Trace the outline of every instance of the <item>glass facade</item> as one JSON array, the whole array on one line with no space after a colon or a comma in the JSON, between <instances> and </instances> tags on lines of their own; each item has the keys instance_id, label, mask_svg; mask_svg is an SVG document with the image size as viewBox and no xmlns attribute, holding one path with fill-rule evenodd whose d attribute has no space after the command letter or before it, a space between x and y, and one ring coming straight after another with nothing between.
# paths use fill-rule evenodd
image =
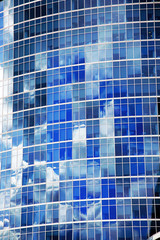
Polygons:
<instances>
[{"instance_id":1,"label":"glass facade","mask_svg":"<svg viewBox=\"0 0 160 240\"><path fill-rule=\"evenodd\" d=\"M160 161L159 157L160 109L160 5L159 0L28 0L0 0L0 7L0 240L86 240L145 240L160 230Z\"/></svg>"}]
</instances>

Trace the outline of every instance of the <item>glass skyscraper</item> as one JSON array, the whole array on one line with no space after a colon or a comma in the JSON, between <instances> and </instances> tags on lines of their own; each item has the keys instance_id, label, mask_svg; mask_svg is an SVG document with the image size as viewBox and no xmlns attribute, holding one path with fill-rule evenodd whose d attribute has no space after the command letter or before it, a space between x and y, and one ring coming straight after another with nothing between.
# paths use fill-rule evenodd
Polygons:
<instances>
[{"instance_id":1,"label":"glass skyscraper","mask_svg":"<svg viewBox=\"0 0 160 240\"><path fill-rule=\"evenodd\" d=\"M154 234L160 231L160 161L159 157L160 107L160 1L150 0L0 0L0 7L0 185L0 240L145 240Z\"/></svg>"}]
</instances>

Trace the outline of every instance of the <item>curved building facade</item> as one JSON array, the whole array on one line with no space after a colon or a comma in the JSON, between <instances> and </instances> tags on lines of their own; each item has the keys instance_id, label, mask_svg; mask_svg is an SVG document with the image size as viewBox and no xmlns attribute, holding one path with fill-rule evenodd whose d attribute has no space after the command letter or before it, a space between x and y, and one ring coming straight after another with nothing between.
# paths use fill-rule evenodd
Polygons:
<instances>
[{"instance_id":1,"label":"curved building facade","mask_svg":"<svg viewBox=\"0 0 160 240\"><path fill-rule=\"evenodd\" d=\"M0 239L45 240L140 240L145 240L160 230L160 192L159 125L160 103L160 1L140 0L5 0L0 2L0 169Z\"/></svg>"}]
</instances>

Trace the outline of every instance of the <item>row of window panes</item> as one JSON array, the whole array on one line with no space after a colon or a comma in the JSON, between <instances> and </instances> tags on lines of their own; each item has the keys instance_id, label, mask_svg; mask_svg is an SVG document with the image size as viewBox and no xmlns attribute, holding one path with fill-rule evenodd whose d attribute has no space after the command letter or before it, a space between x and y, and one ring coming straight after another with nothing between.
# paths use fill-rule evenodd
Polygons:
<instances>
[{"instance_id":1,"label":"row of window panes","mask_svg":"<svg viewBox=\"0 0 160 240\"><path fill-rule=\"evenodd\" d=\"M23 169L23 185L27 185L47 182L48 185L52 184L53 180L55 185L57 180L56 176L58 175L60 181L69 180L82 179L89 178L87 179L103 177L124 177L130 176L134 177L139 176L146 176L157 175L159 168L159 161L158 157L132 157L128 158L128 156L121 158L106 158L102 159L74 161L70 162L70 161L57 163L53 163L53 158L54 150L47 150L47 158L45 151L26 153L23 154L23 158L25 163L30 165L34 164L34 158L36 162L46 162L45 164L38 166L34 165ZM12 168L11 165L12 157L5 158L5 153L2 153L1 164L1 170L4 170L1 172L2 182L1 189L5 189L4 188L5 183L7 188L11 183L10 180L11 173L10 169ZM47 172L52 169L54 169L55 176L51 179L47 181ZM117 178L116 184L121 184L124 180ZM72 186L72 182L68 182L66 187ZM82 185L86 185L84 181L82 181ZM65 187L65 183L62 183L63 187ZM147 179L148 183L152 180ZM5 182L4 183L4 178L7 178ZM14 183L14 187L16 187L16 183ZM75 183L75 186L78 186L77 183ZM157 181L156 177L154 181Z\"/></svg>"},{"instance_id":2,"label":"row of window panes","mask_svg":"<svg viewBox=\"0 0 160 240\"><path fill-rule=\"evenodd\" d=\"M140 102L134 103L134 99L130 99L130 103L129 101L128 105L124 98L124 102L121 104L117 101L113 107L113 103L112 101L112 105L108 106L108 108L106 111L105 106L101 108L97 106L87 105L80 108L74 108L72 112L71 108L69 111L63 109L59 112L60 111L55 111L54 115L50 115L51 119L48 119L49 123L63 121L68 121L82 119L87 119L103 117L111 117L116 116L114 117L123 116L128 116L153 115L157 115L158 113L158 107L156 102L151 103L150 104L149 99L145 99L143 104ZM47 105L46 104L46 94L42 92L42 95L34 94L29 94L29 96L25 98L21 98L21 97L22 96L18 95L19 99L14 99L13 104L13 110L14 112L30 108L38 107ZM55 104L60 103L56 100L55 102L51 102L50 104ZM58 92L55 96L56 98L57 96ZM53 95L49 95L50 98ZM88 104L93 104L89 102ZM32 99L29 98L30 97L32 97Z\"/></svg>"},{"instance_id":3,"label":"row of window panes","mask_svg":"<svg viewBox=\"0 0 160 240\"><path fill-rule=\"evenodd\" d=\"M72 13L72 17L70 13L64 14L47 18L44 18L30 22L30 24L38 25L42 21L42 28L46 31L45 27L46 27L45 23L50 20L54 22L54 30L61 30L80 27L95 25L107 24L112 23L117 23L137 21L143 21L160 20L159 12L160 10L160 5L158 4L153 5L147 5L149 6L148 10L145 5L140 5L142 9L139 11L139 5L133 5L133 11L131 6L125 6L115 7L102 8L98 9L93 9L92 12L90 10L80 11L78 15L77 12ZM37 14L43 16L47 15L44 13L46 5L41 6L41 7L33 8L28 9L19 11L19 12L14 9L14 24L21 22L26 21L30 19L38 18ZM48 15L53 14L53 5L51 4L47 6L48 10ZM52 27L52 23L50 22L49 31ZM25 23L25 26L29 25L29 23ZM40 12L40 8L41 8L41 15Z\"/></svg>"},{"instance_id":4,"label":"row of window panes","mask_svg":"<svg viewBox=\"0 0 160 240\"><path fill-rule=\"evenodd\" d=\"M151 226L147 228L148 227L144 226L142 221L142 226L135 227L127 226L125 227L121 226L120 227L121 223L115 228L115 221L113 224L114 226L110 228L105 226L102 230L100 226L96 227L92 227L87 229L77 229L73 230L69 229L64 230L64 229L58 231L58 229L54 231L49 229L46 233L46 231L41 229L45 229L45 227L39 227L33 228L33 233L31 226L27 229L25 228L13 230L12 229L5 231L1 233L1 239L4 240L7 238L18 237L22 238L25 240L29 238L31 239L33 238L37 240L37 239L41 239L46 240L52 238L54 238L54 240L63 239L69 240L73 240L78 237L81 240L86 239L90 240L94 239L99 240L99 239L108 240L119 240L120 238L125 239L133 239L133 237L137 237L138 235L138 239L147 239L148 236L151 236L152 232L154 233L159 232L159 228L156 224L156 226ZM128 222L129 221L127 221L126 226ZM72 224L70 227L71 228Z\"/></svg>"},{"instance_id":5,"label":"row of window panes","mask_svg":"<svg viewBox=\"0 0 160 240\"><path fill-rule=\"evenodd\" d=\"M4 207L4 199L9 200L10 196L13 198L10 204L7 200L5 207L11 207L22 204L23 205L29 205L35 203L41 203L63 201L69 201L82 199L83 200L87 199L112 198L111 202L117 202L113 198L134 197L153 197L157 190L156 190L159 186L159 181L154 185L153 181L148 177L146 182L144 178L136 178L136 174L134 178L124 178L125 183L120 182L116 184L114 180L102 179L101 181L97 179L95 181L91 180L83 180L83 185L79 185L79 181L74 181L72 187L72 182L65 187L65 183L58 183L54 182L57 185L53 185L53 182L47 184L35 185L34 187L30 186L30 191L25 190L24 186L27 184L44 183L46 180L44 176L47 172L38 170L40 171L29 172L29 173L22 171L22 182L23 186L22 190L14 188L11 194L8 190L5 192L4 188L10 188L11 182L10 176L2 176L1 188L4 197L2 201ZM115 168L120 168L118 176L123 176L121 172L121 164ZM91 178L90 172L91 166L90 169L88 167L88 171L85 168L86 174L88 173ZM129 205L131 200L127 199L125 204L128 202ZM61 180L66 178L60 174ZM108 171L105 168L101 171ZM15 185L18 180L15 179ZM85 205L85 202L82 202L82 205ZM124 164L124 168L125 166L127 169L127 165ZM73 204L70 201L69 205ZM139 163L139 169L141 167ZM124 170L124 176L125 174L125 168ZM79 205L76 202L75 205ZM148 168L150 167L148 163ZM65 169L60 169L63 171ZM136 201L133 203L136 204ZM70 177L72 178L72 174Z\"/></svg>"},{"instance_id":6,"label":"row of window panes","mask_svg":"<svg viewBox=\"0 0 160 240\"><path fill-rule=\"evenodd\" d=\"M75 0L72 5L72 9L71 6L71 1L69 0L66 1L66 5L64 5L63 1L54 0L54 4L55 2L58 10L59 9L58 13L59 12L74 10L84 7L86 8L95 7L106 5L111 5L133 3L139 3L153 2L153 0L148 1L144 0L109 0L105 1L103 0L99 1L95 0L88 0L82 1L82 7L81 5L76 5L80 2L76 0ZM16 6L24 4L24 2L21 0L14 0L14 6ZM30 3L28 6L29 7L33 5L34 6L32 2L34 1L32 0L25 0L25 3ZM43 3L50 3L50 0L43 0ZM66 6L66 9L63 9L63 5ZM39 4L39 2L37 2L36 5L37 7ZM158 0L155 1L158 2ZM12 7L12 5L9 6ZM3 4L2 5L3 7Z\"/></svg>"},{"instance_id":7,"label":"row of window panes","mask_svg":"<svg viewBox=\"0 0 160 240\"><path fill-rule=\"evenodd\" d=\"M155 20L159 20L159 13L160 5L158 4L154 4L156 5L150 4L146 5L142 4L144 5L129 5L116 7L114 6L111 8L112 7L94 9L90 10L85 10L63 14L55 15L52 17L44 18L37 20L36 19L36 24L41 22L45 22L53 20L63 19L67 18L68 20L68 28L70 28L71 22L71 18L72 20L72 27L78 26L78 22L83 23L82 26L84 25L84 16L87 17L88 15L88 19L90 22L92 17L92 22L93 26L95 20L96 22L98 18L98 24L109 23L124 22L125 20L129 22L132 21L144 21L149 20L147 21L153 20L153 16L155 16ZM17 8L14 9L14 22L17 23L29 20L30 19L37 18L46 14L44 14L45 8L46 6L37 7L33 8L33 6L29 8L29 5L25 5L23 10L23 7ZM54 4L49 4L47 7L47 15L55 14L54 13ZM40 14L40 8L44 8L43 9ZM35 21L31 21L33 25ZM26 8L27 6L28 10L24 8Z\"/></svg>"},{"instance_id":8,"label":"row of window panes","mask_svg":"<svg viewBox=\"0 0 160 240\"><path fill-rule=\"evenodd\" d=\"M148 84L148 79L143 79L143 83L141 85L141 79L136 79L136 84L134 84L134 80L131 79L127 82L126 80L118 81L104 81L98 82L84 83L73 85L67 85L59 88L49 88L47 91L49 95L48 100L48 105L51 105L53 101L56 101L55 97L56 93L60 94L58 102L62 103L66 102L75 101L79 101L92 99L96 99L110 98L114 97L115 98L119 97L150 96L154 96L159 93L160 85L155 83L155 79L150 79L151 84ZM48 76L48 86L71 83L73 81L74 83L78 82L77 79L79 76L81 82L85 80L85 74L84 69L80 71L76 71L72 72L64 73ZM13 94L25 92L28 90L38 89L41 88L45 88L47 84L46 82L47 80L45 76L37 78L30 80L30 85L28 79L23 81L18 82L13 84ZM95 81L94 74L99 74L99 69L90 69L91 79L94 78L93 80ZM25 93L24 98L28 97L29 94L33 94L33 92ZM18 99L23 98L23 95L16 98ZM65 95L60 96L62 91ZM87 77L88 73L86 73L86 79L89 80ZM77 78L74 76L77 75ZM105 68L104 71L105 73Z\"/></svg>"},{"instance_id":9,"label":"row of window panes","mask_svg":"<svg viewBox=\"0 0 160 240\"><path fill-rule=\"evenodd\" d=\"M90 73L91 78L90 81L97 81L99 77L94 77L94 75L99 75L100 69L97 64L93 64L87 67L87 72L83 74L85 74L87 79L87 83L83 83L79 82L79 84L75 86L73 80L74 79L76 80L72 74L76 71L80 71L84 70L84 66L82 64L79 68L75 67L70 67L46 71L43 71L38 73L14 78L13 83L14 81L13 88L13 94L20 93L24 91L35 90L33 89L43 88L47 85L48 87L72 83L73 85L63 86L63 91L68 91L72 89L78 90L83 89L87 89L89 84L92 86L93 83L88 82L89 81L88 76L88 70ZM108 87L116 87L122 88L122 86L126 86L126 90L129 90L125 93L129 96L138 96L142 94L144 96L148 96L148 95L152 96L159 92L159 86L160 80L153 78L148 79L144 78L146 79L142 79L116 80L110 81L106 79L105 81L98 82L98 87L100 87L100 96L104 94L105 96ZM48 94L55 91L58 92L57 90L48 90ZM122 62L121 64L121 65L117 67L123 67ZM126 64L123 62L124 66ZM59 90L61 91L61 87ZM104 70L105 72L105 67ZM137 89L138 86L138 91ZM121 95L123 94L118 94ZM157 87L157 91L156 90Z\"/></svg>"},{"instance_id":10,"label":"row of window panes","mask_svg":"<svg viewBox=\"0 0 160 240\"><path fill-rule=\"evenodd\" d=\"M131 56L134 55L137 49L142 53L138 56L144 58L148 57L152 57L156 55L157 55L158 58L159 51L160 41L154 41L156 42L150 41L142 41L140 42L129 42L115 43L99 44L76 48L58 50L53 52L49 52L47 58L52 58L57 56L58 58L58 62L60 61L59 66L76 64L83 63L82 59L85 58L85 62L92 62L104 61L104 60L98 58L97 61L95 59L95 54L103 54L103 58L105 59L111 50L112 55L116 49L124 49L125 53L124 56L128 55L129 48L131 48L132 52ZM15 52L17 55L20 47L22 54L23 52L23 48L30 48L30 51L27 53L33 54L34 52L35 51L31 52L31 48L32 50L34 49L34 45L37 45L36 46L42 42L46 41L46 40L42 39L38 41L30 41L30 46L25 44L29 44L29 40L27 41L22 41L18 43L18 42L14 44ZM41 53L41 55L39 54L31 57L30 61L34 59L34 56L37 60L40 59L46 58L46 53ZM13 44L12 44L4 46L4 51L8 51L12 50L13 46ZM27 61L27 58L21 59L19 59L19 62ZM53 38L49 38L47 41L53 43L51 42L55 40ZM88 53L90 56L92 53L92 59L94 60L89 60L88 57ZM65 58L68 59L65 64ZM5 58L8 54L4 54ZM101 51L104 50L105 54ZM134 57L129 57L132 59ZM122 55L120 55L122 59ZM109 60L109 58L106 59Z\"/></svg>"},{"instance_id":11,"label":"row of window panes","mask_svg":"<svg viewBox=\"0 0 160 240\"><path fill-rule=\"evenodd\" d=\"M147 42L142 42L141 47L139 43L134 43L134 47L132 42L127 44L123 43L122 43L102 45L87 46L84 50L84 48L75 48L73 49L62 50L59 52L57 51L48 53L48 56L44 53L33 56L29 58L29 57L19 59L14 61L15 64L31 61L40 62L40 59L43 63L48 60L48 68L55 67L60 67L66 65L72 65L81 64L85 62L87 63L102 62L102 61L117 60L114 58L121 59L125 60L123 59L144 58L148 58L146 57L152 58L156 55L158 59L159 53L159 44L160 42L156 42L156 46L155 48L153 42L148 42L149 46L147 46ZM7 57L6 53L10 53L10 49L6 45L5 49L9 49L8 50L4 50L4 57ZM140 52L137 56L137 53L135 53L139 50ZM18 52L18 48L15 48L15 51ZM4 67L6 67L8 63L5 63ZM23 48L22 46L19 48ZM122 55L122 51L124 51L123 53ZM128 49L131 48L130 50ZM97 56L98 58L95 57Z\"/></svg>"},{"instance_id":12,"label":"row of window panes","mask_svg":"<svg viewBox=\"0 0 160 240\"><path fill-rule=\"evenodd\" d=\"M113 240L126 239L133 239L133 237L138 237L138 239L147 239L148 236L151 236L152 232L155 233L159 231L159 227L157 225L146 227L146 221L142 222L142 226L138 225L138 227L135 223L136 221L133 223L137 226L133 227L132 226L132 222L126 222L126 226L124 227L121 221L116 225L119 225L115 227L115 222L110 223L111 227L109 229L108 225L102 229L99 225L99 221L97 227L91 226L88 228L84 228L87 224L87 223L82 223L82 227L83 225L85 226L81 229L77 228L78 229L71 229L72 225L72 224L69 225L69 229L62 227L63 228L58 230L58 226L53 226L54 230L55 231L51 230L52 226L46 227L49 231L45 231L45 227L44 226L32 228L32 227L13 230L12 229L2 232L0 236L2 240L4 240L7 238L19 237L24 239L25 240L34 238L35 240L40 239L46 240L52 238L54 238L54 240L63 239L69 240L73 240L77 238L81 240L86 239L90 240L94 239L98 240L101 239L106 240L110 240L115 239ZM152 223L157 224L157 221L153 220ZM90 223L89 222L88 225L90 225Z\"/></svg>"},{"instance_id":13,"label":"row of window panes","mask_svg":"<svg viewBox=\"0 0 160 240\"><path fill-rule=\"evenodd\" d=\"M105 70L105 63L99 70L98 72L97 68L95 71L96 75L94 76L92 75L91 70L89 67L88 71L84 69L84 70L78 72L78 68L75 67L73 73L72 78L72 82L84 82L85 80L85 73L86 71L87 80L89 76L89 81L96 80L97 80L124 78L145 77L151 77L160 76L160 60L156 60L156 65L154 60L148 63L148 61L144 59L140 65L134 65L135 61L130 61L130 65L126 66L125 62L123 67L123 64L120 68L118 63L113 63L113 67L111 62L109 65ZM32 62L21 63L18 65L14 65L14 76L21 75L25 73L33 72L36 71L35 61L30 61ZM9 65L8 67L4 69L5 77L9 76ZM71 78L71 74L67 77ZM63 81L62 84L65 84L65 81Z\"/></svg>"},{"instance_id":14,"label":"row of window panes","mask_svg":"<svg viewBox=\"0 0 160 240\"><path fill-rule=\"evenodd\" d=\"M126 25L127 29L124 24L122 25L116 26L116 25L111 27L111 26L91 28L86 28L84 34L84 29L77 30L59 33L54 34L53 41L50 40L49 39L47 43L46 36L42 36L41 38L45 38L43 39L40 45L40 37L35 38L32 38L32 47L30 51L30 54L41 52L43 51L55 49L68 47L80 45L83 45L107 42L112 42L131 40L155 39L159 39L160 37L159 31L160 27L158 22L157 21L155 28L152 23L148 23L149 25L148 27L147 25L143 23L140 28L139 25L135 28L132 24ZM15 41L19 39L23 38L23 33L25 33L25 29L21 29L18 33L18 31L14 33L14 39ZM23 54L28 55L29 53L29 49L28 45L26 45L25 53ZM35 39L37 43L35 49L34 50L34 39ZM30 43L29 42L29 40L25 40L26 44ZM33 27L33 32L35 35L35 30ZM29 37L28 33L25 37ZM51 39L49 35L47 37Z\"/></svg>"},{"instance_id":15,"label":"row of window panes","mask_svg":"<svg viewBox=\"0 0 160 240\"><path fill-rule=\"evenodd\" d=\"M126 59L152 58L156 57L159 58L160 56L160 49L159 42L155 42L158 45L154 47L154 46L150 45L153 43L153 42L148 42L150 44L148 47L146 42L142 42L140 47L140 43L135 42L135 43L129 42L131 43L118 43L95 46L94 47L92 51L87 51L87 48L85 52L81 51L78 55L78 49L73 49L71 54L71 50L66 50L65 54L65 50L57 54L57 51L56 53L52 52L48 53L48 68L75 64L80 64L84 62L97 62L113 60ZM38 47L37 44L40 46L40 42L36 43L34 43L14 48L14 58L16 58L35 53L35 51L34 46ZM5 48L4 46L4 61L10 60L13 59L13 51L6 46ZM42 54L42 56L36 55L35 56L35 61L41 59L41 61L47 57ZM48 40L48 44L53 44L54 40L50 39L52 40ZM50 46L48 50L52 49L52 45L50 49ZM26 53L26 50L28 50L28 53ZM25 62L25 58L23 61ZM54 58L57 57L57 59Z\"/></svg>"},{"instance_id":16,"label":"row of window panes","mask_svg":"<svg viewBox=\"0 0 160 240\"><path fill-rule=\"evenodd\" d=\"M158 119L156 118L143 118L144 122L143 123L142 118L136 118L136 123L134 118L130 118L129 120L125 118L122 119L122 124L119 119L115 119L115 121L112 119L107 120L102 118L98 121L94 121L90 123L90 121L84 122L80 122L81 126L75 126L75 131L78 130L80 135L81 133L81 129L84 130L87 138L99 137L99 136L103 137L107 137L115 135L116 136L142 135L157 135L158 133ZM46 123L46 119L48 124L55 122L53 117L55 113L57 114L57 112L50 112L46 115L44 112L41 116L39 113L34 115L33 112L30 116L25 115L24 117L14 118L13 123L13 130L36 126L41 125ZM62 124L58 127L64 129L64 133L63 131L60 135L61 142L68 139L66 130L68 129L67 124ZM53 139L52 134L50 136L48 131L48 141L52 141L50 140ZM65 114L71 114L71 110L67 110ZM3 125L4 126L4 130L6 130L5 125L7 124L7 120ZM48 126L48 130L53 128L52 126ZM71 120L70 118L66 116L68 118L65 120ZM8 121L9 125L10 121ZM78 116L77 119L78 121ZM16 131L15 134L16 136Z\"/></svg>"},{"instance_id":17,"label":"row of window panes","mask_svg":"<svg viewBox=\"0 0 160 240\"><path fill-rule=\"evenodd\" d=\"M98 101L99 96L98 89L96 95L94 92L94 101L84 102L83 101L85 98L85 93L87 96L86 101L93 98L88 96L89 93L92 95L92 91L96 91L95 87L99 87L97 83L90 92L89 91L89 88L83 89L76 89L72 92L69 85L65 90L65 87L61 87L62 92L59 92L59 88L50 89L50 91L47 91L47 95L50 95L51 100L48 99L48 105L56 104L73 101L74 102L79 101L74 97L78 97L80 93L84 95L84 99L81 99L81 102L74 103L73 110L79 112L80 108L85 111L85 106L91 108L87 110L92 114L92 109L95 105L95 110L96 110L94 118L107 116L106 117L114 116L111 113L109 116L104 108L99 109L99 105L100 106L108 104L108 108L112 109L112 113L115 108L115 117L119 115L126 116L128 111L127 104L133 104L133 110L132 116L137 115L142 115L142 104L143 106L143 115L150 115L148 114L154 115L158 113L156 105L157 101L154 97L150 98L143 97L142 99L138 98L121 99L114 99L114 103L111 99L105 102L106 97L109 98L113 98L113 89L116 89L115 97L126 97L126 94L123 94L123 90L127 91L127 85L118 86L112 87L114 86L101 87L101 98L104 100ZM24 109L33 108L35 101L36 97L43 97L46 102L46 88L45 90L31 91L32 92L17 95L7 98L2 107L11 107L13 100L13 105L15 104L16 107L14 111L22 110ZM64 91L71 95L75 95L72 100L71 97L67 102L63 95ZM64 104L60 105L60 109L70 108L69 104ZM119 105L125 105L124 114L123 111L119 112ZM129 96L132 97L135 96L131 90ZM55 106L55 110L59 110L59 106ZM148 89L147 83L144 90ZM103 114L100 114L100 111L103 111ZM147 94L146 90L144 95L148 95ZM141 88L141 84L137 87ZM136 113L135 114L136 105L137 107ZM121 91L122 95L118 92ZM85 119L84 115L82 119ZM5 115L6 110L3 114ZM113 105L118 105L114 107ZM156 96L156 90L155 93ZM117 108L117 114L116 112ZM87 118L91 117L86 117Z\"/></svg>"},{"instance_id":18,"label":"row of window panes","mask_svg":"<svg viewBox=\"0 0 160 240\"><path fill-rule=\"evenodd\" d=\"M138 115L136 116L145 115L158 115L158 110L157 101L153 98L149 99L147 98L143 98L143 104L140 98L130 98L127 104L127 99L122 99L121 104L119 99L113 101L108 101L107 107L104 100L102 104L98 101L94 101L92 107L92 102L87 102L85 108L85 103L80 104L79 109L76 103L73 107L73 112L71 109L68 113L65 109L70 108L70 105L61 105L60 110L56 107L54 115L50 115L51 119L48 119L49 123L63 121L68 121L82 119L87 119L103 117L133 116ZM25 98L23 98L23 94L14 96L13 107L13 112L17 111L30 108L42 106L46 105L46 94L43 89L39 92L26 94ZM59 103L57 97L59 94L59 92L56 92L55 97L55 101L49 104L55 104ZM52 93L51 95L47 94L52 98ZM100 109L99 105L103 105ZM7 108L7 101L5 104ZM9 105L12 102L8 102ZM82 114L83 111L83 116Z\"/></svg>"},{"instance_id":19,"label":"row of window panes","mask_svg":"<svg viewBox=\"0 0 160 240\"><path fill-rule=\"evenodd\" d=\"M85 113L86 115L86 119L99 118L95 115L95 111L97 111L97 108L93 107L93 114L92 111L92 107L85 109L84 107L80 108L76 108L72 111L69 105L66 110L62 109L58 110L57 108L50 108L47 114L43 109L35 111L29 111L31 112L26 111L25 113L21 112L13 115L13 124L12 128L14 130L41 125L47 123L49 124L54 123L61 121L81 120L85 119ZM158 134L158 119L154 117L150 118L136 118L136 119L132 117L128 119L124 118L122 120L117 118L114 120L115 136L123 135L127 136L128 135L147 135L154 134L152 135ZM84 122L79 122L79 125L74 123L73 124L78 130L86 126L90 127L86 131L88 137L94 136L95 137L100 131L102 135L106 136L110 136L113 126L107 124L112 123L113 119L106 119L106 117L114 117L114 107L110 105L102 105L99 110L100 119L98 120ZM122 105L116 105L115 116L121 115L120 114L119 106L122 108L122 117L124 114L124 112L127 112L127 105ZM60 129L66 129L72 127L71 123L67 124L55 125L55 128ZM10 125L12 119L8 118L9 119L4 119L3 125L4 129L3 132L5 132L7 123ZM137 111L140 109L141 105L136 106ZM52 126L48 126L48 129L52 128ZM130 108L134 108L133 104ZM94 130L94 126L98 126L95 128ZM73 120L72 117L72 112L73 114ZM92 129L90 133L90 128ZM102 131L103 127L105 129ZM152 104L153 106L157 105Z\"/></svg>"}]
</instances>

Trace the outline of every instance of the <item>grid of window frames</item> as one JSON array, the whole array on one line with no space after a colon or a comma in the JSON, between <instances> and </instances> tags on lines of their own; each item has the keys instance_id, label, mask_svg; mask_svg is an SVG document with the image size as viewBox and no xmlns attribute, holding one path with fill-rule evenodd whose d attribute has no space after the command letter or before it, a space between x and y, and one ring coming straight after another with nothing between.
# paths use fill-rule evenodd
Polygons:
<instances>
[{"instance_id":1,"label":"grid of window frames","mask_svg":"<svg viewBox=\"0 0 160 240\"><path fill-rule=\"evenodd\" d=\"M0 180L0 239L45 240L94 240L125 240L129 239L138 240L144 240L160 230L160 182L159 173L160 94L160 5L158 0L5 0L0 2Z\"/></svg>"}]
</instances>

